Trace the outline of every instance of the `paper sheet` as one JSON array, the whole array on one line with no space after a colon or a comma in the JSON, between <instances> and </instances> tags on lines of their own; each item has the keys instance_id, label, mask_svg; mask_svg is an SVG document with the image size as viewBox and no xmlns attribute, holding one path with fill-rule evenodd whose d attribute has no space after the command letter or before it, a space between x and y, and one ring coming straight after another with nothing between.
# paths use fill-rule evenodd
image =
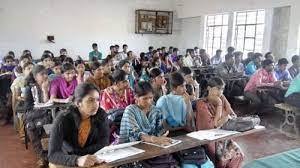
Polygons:
<instances>
[{"instance_id":1,"label":"paper sheet","mask_svg":"<svg viewBox=\"0 0 300 168\"><path fill-rule=\"evenodd\" d=\"M194 132L187 134L187 136L200 140L213 140L225 137L239 133L240 132L234 131L230 131L219 129L212 129L208 130L202 130L195 132Z\"/></svg>"},{"instance_id":2,"label":"paper sheet","mask_svg":"<svg viewBox=\"0 0 300 168\"><path fill-rule=\"evenodd\" d=\"M143 143L155 146L163 148L168 148L176 145L182 142L183 141L179 140L172 139L172 141L170 145L164 146L152 143L147 142L143 142Z\"/></svg>"}]
</instances>

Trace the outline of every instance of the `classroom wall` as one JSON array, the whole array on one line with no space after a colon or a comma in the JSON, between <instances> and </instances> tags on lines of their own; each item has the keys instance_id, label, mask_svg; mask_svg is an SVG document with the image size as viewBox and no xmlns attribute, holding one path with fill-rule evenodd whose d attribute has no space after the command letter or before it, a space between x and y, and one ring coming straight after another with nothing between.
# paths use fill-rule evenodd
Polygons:
<instances>
[{"instance_id":1,"label":"classroom wall","mask_svg":"<svg viewBox=\"0 0 300 168\"><path fill-rule=\"evenodd\" d=\"M2 56L10 50L14 50L18 57L23 49L28 49L32 50L34 58L39 58L44 50L47 49L53 51L57 56L60 48L66 48L71 56L80 55L84 58L87 58L88 53L91 49L91 43L96 42L100 45L100 49L105 55L108 53L110 45L128 43L129 49L135 52L146 51L149 45L156 47L173 45L178 46L178 35L180 31L180 22L176 17L176 11L174 15L173 35L145 35L135 34L135 9L167 10L174 11L173 0L81 0L1 0L0 5L0 56ZM55 43L49 43L45 40L47 35L55 35Z\"/></svg>"},{"instance_id":2,"label":"classroom wall","mask_svg":"<svg viewBox=\"0 0 300 168\"><path fill-rule=\"evenodd\" d=\"M270 10L276 7L291 6L290 11L289 22L289 27L288 31L286 52L285 56L289 57L294 54L299 54L299 38L300 34L299 31L300 19L299 21L300 13L300 0L212 0L208 1L202 0L175 0L175 7L179 18L185 19L191 19L195 17L202 17L208 14L222 13L226 12L235 11L249 10L254 9L265 9ZM267 20L266 26L268 31L265 36L264 48L265 52L270 46L270 42L271 38L270 34L272 23L272 17ZM185 32L184 25L182 25L183 29L182 32ZM202 25L195 25L196 28ZM187 30L191 30L194 28L190 28ZM190 32L186 34L191 34ZM269 15L266 17L270 17ZM201 43L198 45L202 45Z\"/></svg>"}]
</instances>

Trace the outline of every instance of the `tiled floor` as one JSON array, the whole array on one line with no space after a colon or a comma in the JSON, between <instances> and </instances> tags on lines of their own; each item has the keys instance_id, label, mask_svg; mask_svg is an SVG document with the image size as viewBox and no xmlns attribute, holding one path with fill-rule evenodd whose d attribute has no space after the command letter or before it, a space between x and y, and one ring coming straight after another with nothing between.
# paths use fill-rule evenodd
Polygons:
<instances>
[{"instance_id":1,"label":"tiled floor","mask_svg":"<svg viewBox=\"0 0 300 168\"><path fill-rule=\"evenodd\" d=\"M282 118L279 113L272 113L270 114L265 114L262 122L267 126L267 130L262 132L238 138L236 140L242 148L245 154L246 158L245 163L246 163L252 160L277 153L300 147L300 138L290 138L279 132L276 128L280 122ZM0 168L34 168L35 166L36 158L32 149L26 150L24 144L22 144L13 130L12 126L6 126L4 127L0 127Z\"/></svg>"}]
</instances>

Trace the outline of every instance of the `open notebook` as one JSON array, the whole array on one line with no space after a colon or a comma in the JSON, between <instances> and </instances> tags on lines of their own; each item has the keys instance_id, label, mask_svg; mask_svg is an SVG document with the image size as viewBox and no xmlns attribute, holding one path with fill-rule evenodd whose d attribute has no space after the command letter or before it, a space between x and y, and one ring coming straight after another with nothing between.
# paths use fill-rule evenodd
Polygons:
<instances>
[{"instance_id":1,"label":"open notebook","mask_svg":"<svg viewBox=\"0 0 300 168\"><path fill-rule=\"evenodd\" d=\"M95 154L99 160L100 159L103 160L108 163L121 159L131 156L139 154L145 152L144 150L133 147L135 145L141 142L139 141L135 142L133 142L116 145L113 145L105 147L95 153Z\"/></svg>"},{"instance_id":2,"label":"open notebook","mask_svg":"<svg viewBox=\"0 0 300 168\"><path fill-rule=\"evenodd\" d=\"M176 145L182 142L181 140L170 139L172 140L170 145L165 146L152 143L146 142L141 142L143 143L155 146L163 148L168 148Z\"/></svg>"}]
</instances>

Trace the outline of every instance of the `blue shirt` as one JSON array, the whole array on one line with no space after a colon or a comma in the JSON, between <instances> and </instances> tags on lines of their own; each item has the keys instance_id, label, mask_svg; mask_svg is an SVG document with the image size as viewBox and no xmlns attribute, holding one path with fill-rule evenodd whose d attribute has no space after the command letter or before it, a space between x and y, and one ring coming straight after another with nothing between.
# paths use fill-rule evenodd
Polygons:
<instances>
[{"instance_id":1,"label":"blue shirt","mask_svg":"<svg viewBox=\"0 0 300 168\"><path fill-rule=\"evenodd\" d=\"M291 79L291 77L288 71L289 70L285 70L283 71L278 68L278 69L275 70L275 76L277 80L282 81L290 81Z\"/></svg>"},{"instance_id":2,"label":"blue shirt","mask_svg":"<svg viewBox=\"0 0 300 168\"><path fill-rule=\"evenodd\" d=\"M254 62L252 61L248 63L245 69L245 74L250 76L254 74L256 72L257 68Z\"/></svg>"}]
</instances>

